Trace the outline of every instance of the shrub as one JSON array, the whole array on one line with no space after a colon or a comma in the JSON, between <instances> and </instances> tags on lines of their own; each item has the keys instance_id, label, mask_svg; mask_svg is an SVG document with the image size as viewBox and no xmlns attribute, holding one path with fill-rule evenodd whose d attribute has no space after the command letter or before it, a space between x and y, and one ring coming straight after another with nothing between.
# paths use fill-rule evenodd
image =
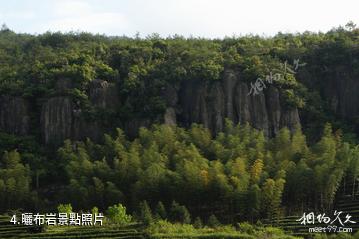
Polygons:
<instances>
[{"instance_id":1,"label":"shrub","mask_svg":"<svg viewBox=\"0 0 359 239\"><path fill-rule=\"evenodd\" d=\"M236 231L233 227L229 226L222 226L215 229L206 227L199 229L194 228L194 226L189 224L173 223L163 220L159 220L149 226L146 230L147 234L153 239L158 238L158 239L163 238L189 238L187 239L193 238L200 239L198 238L217 239L221 239L225 238L227 239L231 238L242 239L253 239L258 238L251 235L243 234Z\"/></svg>"},{"instance_id":2,"label":"shrub","mask_svg":"<svg viewBox=\"0 0 359 239\"><path fill-rule=\"evenodd\" d=\"M286 236L287 237L282 229L273 227L268 226L270 227L264 227L262 231L257 231L256 235L261 238L272 238L276 236L280 236L282 237Z\"/></svg>"},{"instance_id":3,"label":"shrub","mask_svg":"<svg viewBox=\"0 0 359 239\"><path fill-rule=\"evenodd\" d=\"M328 238L339 239L353 239L353 238L350 234L346 233L337 233L337 235L332 235Z\"/></svg>"},{"instance_id":4,"label":"shrub","mask_svg":"<svg viewBox=\"0 0 359 239\"><path fill-rule=\"evenodd\" d=\"M315 234L313 239L328 239L328 236L326 234L322 234L316 233L318 234Z\"/></svg>"},{"instance_id":5,"label":"shrub","mask_svg":"<svg viewBox=\"0 0 359 239\"><path fill-rule=\"evenodd\" d=\"M131 222L132 218L131 215L127 215L126 212L126 207L119 203L119 204L111 206L107 209L107 217L114 223L121 225L125 225Z\"/></svg>"},{"instance_id":6,"label":"shrub","mask_svg":"<svg viewBox=\"0 0 359 239\"><path fill-rule=\"evenodd\" d=\"M59 204L57 208L58 212L61 213L65 213L69 214L72 213L72 208L71 204Z\"/></svg>"},{"instance_id":7,"label":"shrub","mask_svg":"<svg viewBox=\"0 0 359 239\"><path fill-rule=\"evenodd\" d=\"M94 215L99 213L99 212L97 207L93 207L91 210L91 213Z\"/></svg>"},{"instance_id":8,"label":"shrub","mask_svg":"<svg viewBox=\"0 0 359 239\"><path fill-rule=\"evenodd\" d=\"M196 233L196 229L192 226L194 225L187 224L171 223L165 220L160 220L150 225L147 230L150 234L192 234Z\"/></svg>"},{"instance_id":9,"label":"shrub","mask_svg":"<svg viewBox=\"0 0 359 239\"><path fill-rule=\"evenodd\" d=\"M353 237L355 239L359 239L359 231L357 232L353 235Z\"/></svg>"},{"instance_id":10,"label":"shrub","mask_svg":"<svg viewBox=\"0 0 359 239\"><path fill-rule=\"evenodd\" d=\"M254 233L255 229L255 227L249 223L247 222L241 222L243 223L239 223L237 224L238 228L239 231L245 233L250 234Z\"/></svg>"}]
</instances>

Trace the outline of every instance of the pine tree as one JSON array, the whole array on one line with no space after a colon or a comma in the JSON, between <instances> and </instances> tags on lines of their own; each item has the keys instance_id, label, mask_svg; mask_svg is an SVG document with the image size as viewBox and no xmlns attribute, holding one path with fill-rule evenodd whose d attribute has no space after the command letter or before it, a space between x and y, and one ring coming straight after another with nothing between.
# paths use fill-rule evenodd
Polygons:
<instances>
[{"instance_id":1,"label":"pine tree","mask_svg":"<svg viewBox=\"0 0 359 239\"><path fill-rule=\"evenodd\" d=\"M161 219L166 219L167 217L167 213L165 208L162 202L160 200L157 205L155 210L156 216L160 218Z\"/></svg>"},{"instance_id":2,"label":"pine tree","mask_svg":"<svg viewBox=\"0 0 359 239\"><path fill-rule=\"evenodd\" d=\"M179 222L181 223L188 224L191 222L191 218L190 214L185 206L182 206L177 203L178 202L173 201L171 206L170 213L170 219L174 222Z\"/></svg>"},{"instance_id":3,"label":"pine tree","mask_svg":"<svg viewBox=\"0 0 359 239\"><path fill-rule=\"evenodd\" d=\"M196 229L199 229L203 227L203 225L202 221L200 217L196 217L193 225Z\"/></svg>"},{"instance_id":4,"label":"pine tree","mask_svg":"<svg viewBox=\"0 0 359 239\"><path fill-rule=\"evenodd\" d=\"M219 227L221 224L217 218L213 213L209 218L207 223L209 227L214 228Z\"/></svg>"},{"instance_id":5,"label":"pine tree","mask_svg":"<svg viewBox=\"0 0 359 239\"><path fill-rule=\"evenodd\" d=\"M140 219L145 225L149 225L153 222L153 218L151 210L147 202L148 201L144 201L140 203L140 214L139 212Z\"/></svg>"}]
</instances>

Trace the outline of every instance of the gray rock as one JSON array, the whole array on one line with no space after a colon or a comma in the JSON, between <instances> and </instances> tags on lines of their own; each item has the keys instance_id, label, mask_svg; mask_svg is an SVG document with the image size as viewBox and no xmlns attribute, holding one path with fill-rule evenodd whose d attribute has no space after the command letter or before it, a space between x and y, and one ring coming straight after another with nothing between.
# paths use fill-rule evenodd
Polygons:
<instances>
[{"instance_id":1,"label":"gray rock","mask_svg":"<svg viewBox=\"0 0 359 239\"><path fill-rule=\"evenodd\" d=\"M5 132L12 134L25 135L29 133L29 125L30 121L29 110L29 105L26 100L20 97L6 96L0 96L0 129Z\"/></svg>"},{"instance_id":2,"label":"gray rock","mask_svg":"<svg viewBox=\"0 0 359 239\"><path fill-rule=\"evenodd\" d=\"M251 122L251 113L250 109L252 108L252 102L250 96L248 95L249 91L248 86L246 83L242 82L238 82L238 83L235 90L234 104L234 108L236 112L236 117L240 123Z\"/></svg>"},{"instance_id":3,"label":"gray rock","mask_svg":"<svg viewBox=\"0 0 359 239\"><path fill-rule=\"evenodd\" d=\"M58 144L63 142L61 141L72 137L73 114L74 108L71 97L55 97L49 99L42 105L41 114L41 128L43 139L46 144L51 143Z\"/></svg>"},{"instance_id":4,"label":"gray rock","mask_svg":"<svg viewBox=\"0 0 359 239\"><path fill-rule=\"evenodd\" d=\"M252 104L250 105L252 106L250 110L251 112L251 120L249 123L255 128L263 130L265 136L269 136L269 130L268 132L269 126L268 117L267 113L266 102L265 96L263 92L261 92L257 95L252 95L250 96Z\"/></svg>"},{"instance_id":5,"label":"gray rock","mask_svg":"<svg viewBox=\"0 0 359 239\"><path fill-rule=\"evenodd\" d=\"M227 68L223 74L223 79L213 82L208 82L201 80L184 81L179 87L167 86L163 89L162 96L167 105L165 112L152 120L145 118L135 118L124 122L114 119L114 125L108 125L104 126L103 122L87 119L78 104L74 103L72 97L63 95L42 100L40 116L41 133L45 143L59 145L66 139L82 140L88 137L96 141L102 138L103 134L113 130L117 127L121 127L131 137L135 137L140 127L148 127L153 123L162 122L169 125L177 124L187 127L194 123L199 123L210 129L212 133L216 134L223 130L226 117L236 123L248 123L254 127L263 130L264 134L270 137L275 136L281 127L287 127L292 131L300 122L297 108L288 109L283 106L278 89L271 84L257 95L249 95L249 83L241 81L239 72ZM1 96L0 101L0 129L15 134L27 134L29 130L29 107L27 102L19 97ZM87 92L92 106L102 109L117 110L120 102L117 85L103 80L94 80L89 85ZM343 103L347 104L350 96L354 95L354 90L349 87L349 83L341 83L332 106L338 109ZM356 113L357 105L351 105L340 109L342 114L348 115L350 110ZM57 90L64 89L70 87L68 80L58 81Z\"/></svg>"},{"instance_id":6,"label":"gray rock","mask_svg":"<svg viewBox=\"0 0 359 239\"><path fill-rule=\"evenodd\" d=\"M177 91L174 86L172 86L168 84L166 87L165 86L162 93L162 97L165 99L167 106L171 107L175 107L177 105L178 101L178 95Z\"/></svg>"},{"instance_id":7,"label":"gray rock","mask_svg":"<svg viewBox=\"0 0 359 239\"><path fill-rule=\"evenodd\" d=\"M104 108L109 108L114 109L120 105L118 91L116 84L112 83L108 83L107 81L101 80L95 79L97 80L93 80L89 85L89 89L88 92L90 100L93 105L97 107Z\"/></svg>"},{"instance_id":8,"label":"gray rock","mask_svg":"<svg viewBox=\"0 0 359 239\"><path fill-rule=\"evenodd\" d=\"M295 107L294 109L290 109L282 110L281 115L280 123L280 127L286 127L292 132L294 131L297 125L300 125L300 120L298 111Z\"/></svg>"},{"instance_id":9,"label":"gray rock","mask_svg":"<svg viewBox=\"0 0 359 239\"><path fill-rule=\"evenodd\" d=\"M234 120L234 107L233 102L234 104L234 99L235 87L239 79L238 75L232 70L228 69L224 71L223 82L223 88L225 104L225 117Z\"/></svg>"},{"instance_id":10,"label":"gray rock","mask_svg":"<svg viewBox=\"0 0 359 239\"><path fill-rule=\"evenodd\" d=\"M223 130L225 115L224 116L225 108L225 99L223 89L218 81L211 88L209 95L209 99L208 111L210 114L210 119L211 124L210 124L212 132L216 134Z\"/></svg>"},{"instance_id":11,"label":"gray rock","mask_svg":"<svg viewBox=\"0 0 359 239\"><path fill-rule=\"evenodd\" d=\"M268 133L270 137L275 136L278 132L280 129L281 109L280 102L280 98L278 89L272 86L270 86L267 91L266 94L266 100L268 116L269 129Z\"/></svg>"},{"instance_id":12,"label":"gray rock","mask_svg":"<svg viewBox=\"0 0 359 239\"><path fill-rule=\"evenodd\" d=\"M164 123L168 125L176 125L177 120L176 119L176 113L174 108L170 107L168 108L167 108L165 113L164 116Z\"/></svg>"},{"instance_id":13,"label":"gray rock","mask_svg":"<svg viewBox=\"0 0 359 239\"><path fill-rule=\"evenodd\" d=\"M192 123L200 123L209 128L215 134L223 130L224 124L226 117L235 123L244 123L248 122L251 126L264 131L264 135L271 137L276 135L280 128L286 126L290 129L294 129L296 125L300 123L297 109L287 110L282 109L280 95L278 89L271 85L261 91L256 95L249 94L249 84L240 80L239 73L232 70L225 70L223 76L223 80L218 82L206 83L199 81L186 82L181 88L179 94L180 98L179 105L182 110L177 119L177 123L188 126Z\"/></svg>"}]
</instances>

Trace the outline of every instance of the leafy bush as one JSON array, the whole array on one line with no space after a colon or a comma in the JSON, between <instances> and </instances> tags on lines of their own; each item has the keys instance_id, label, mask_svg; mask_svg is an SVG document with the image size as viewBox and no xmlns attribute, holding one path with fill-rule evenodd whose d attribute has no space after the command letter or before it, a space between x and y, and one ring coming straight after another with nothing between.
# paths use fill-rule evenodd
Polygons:
<instances>
[{"instance_id":1,"label":"leafy bush","mask_svg":"<svg viewBox=\"0 0 359 239\"><path fill-rule=\"evenodd\" d=\"M160 234L162 233L167 234L171 234L196 233L196 229L192 226L194 225L187 224L173 223L171 223L166 220L160 220L152 224L147 228L147 232L149 232L151 234Z\"/></svg>"},{"instance_id":2,"label":"leafy bush","mask_svg":"<svg viewBox=\"0 0 359 239\"><path fill-rule=\"evenodd\" d=\"M99 213L99 211L97 207L93 207L91 210L91 213L94 215Z\"/></svg>"},{"instance_id":3,"label":"leafy bush","mask_svg":"<svg viewBox=\"0 0 359 239\"><path fill-rule=\"evenodd\" d=\"M243 229L252 232L250 233L245 233L236 231L234 227L228 225L226 226L219 226L215 228L211 228L205 227L200 229L196 229L193 225L177 223L171 223L165 220L160 220L147 227L146 232L150 238L184 238L188 239L193 238L224 239L222 238L230 239L228 238L245 239L296 239L296 237L291 236L284 234L282 230L275 228L267 228L269 229L252 227L247 223L242 225Z\"/></svg>"},{"instance_id":4,"label":"leafy bush","mask_svg":"<svg viewBox=\"0 0 359 239\"><path fill-rule=\"evenodd\" d=\"M243 223L238 223L237 226L238 226L238 230L241 232L250 234L254 233L255 229L255 227L249 223L247 222L241 222Z\"/></svg>"},{"instance_id":5,"label":"leafy bush","mask_svg":"<svg viewBox=\"0 0 359 239\"><path fill-rule=\"evenodd\" d=\"M72 213L72 208L71 204L61 204L59 205L58 205L57 209L59 213L65 213L69 214Z\"/></svg>"},{"instance_id":6,"label":"leafy bush","mask_svg":"<svg viewBox=\"0 0 359 239\"><path fill-rule=\"evenodd\" d=\"M132 216L126 214L126 207L119 203L119 204L111 206L107 209L107 216L113 223L121 225L125 225L131 222L132 218Z\"/></svg>"}]
</instances>

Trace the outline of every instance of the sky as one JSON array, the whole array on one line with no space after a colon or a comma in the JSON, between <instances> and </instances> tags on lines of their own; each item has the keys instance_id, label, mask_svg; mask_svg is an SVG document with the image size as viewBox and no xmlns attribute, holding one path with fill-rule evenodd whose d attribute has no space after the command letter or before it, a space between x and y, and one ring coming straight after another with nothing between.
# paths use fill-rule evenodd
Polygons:
<instances>
[{"instance_id":1,"label":"sky","mask_svg":"<svg viewBox=\"0 0 359 239\"><path fill-rule=\"evenodd\" d=\"M279 32L294 33L306 31L320 32L326 32L334 27L343 26L350 21L359 24L359 0L241 0L0 0L0 24L4 23L13 31L23 33L39 34L49 31L55 32L82 31L117 36L133 36L139 33L143 37L156 33L163 37L170 36L176 34L188 37L222 38L226 36L239 36L249 34L256 34L264 36L270 36Z\"/></svg>"}]
</instances>

